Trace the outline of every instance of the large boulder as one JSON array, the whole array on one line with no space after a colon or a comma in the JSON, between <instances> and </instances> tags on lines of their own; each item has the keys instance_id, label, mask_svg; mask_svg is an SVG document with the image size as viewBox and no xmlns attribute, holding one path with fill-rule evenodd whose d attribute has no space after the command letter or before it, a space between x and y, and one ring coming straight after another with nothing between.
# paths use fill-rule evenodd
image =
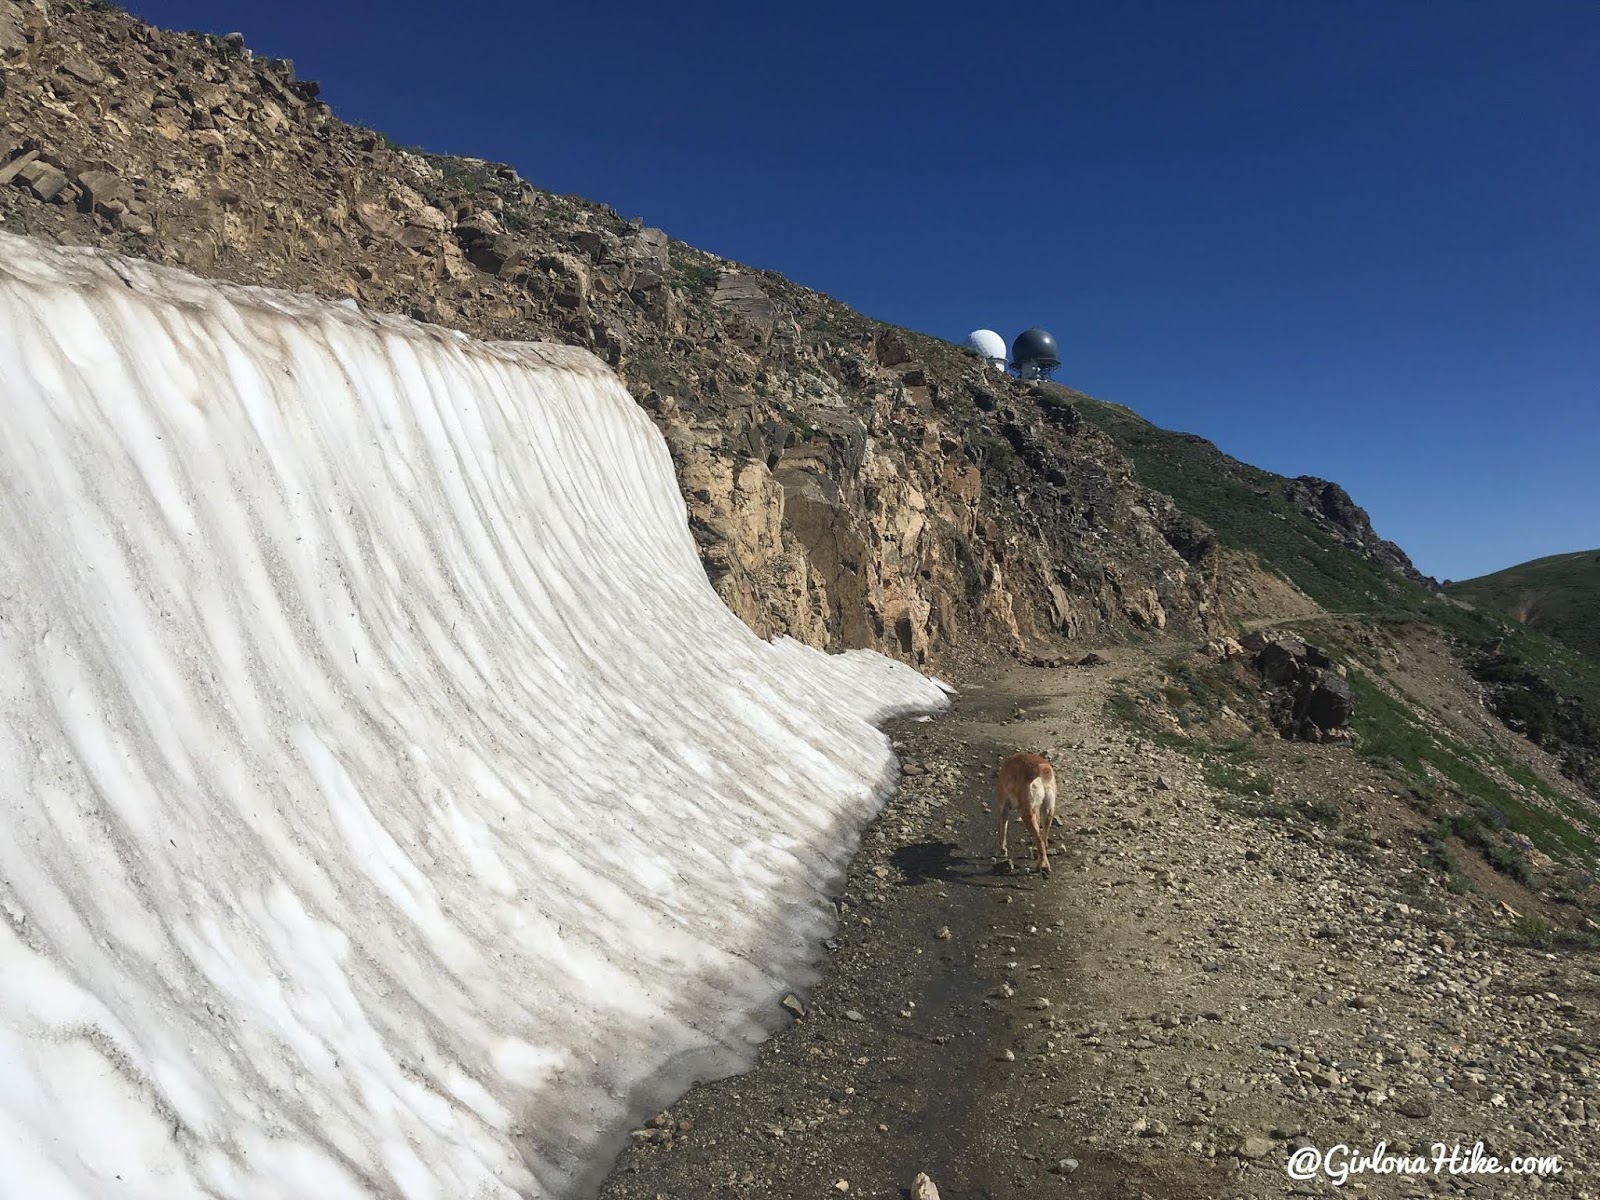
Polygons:
<instances>
[{"instance_id":1,"label":"large boulder","mask_svg":"<svg viewBox=\"0 0 1600 1200\"><path fill-rule=\"evenodd\" d=\"M1301 690L1305 700L1304 719L1310 720L1319 730L1326 732L1347 725L1354 711L1354 692L1349 682L1331 670L1314 668L1314 675Z\"/></svg>"},{"instance_id":2,"label":"large boulder","mask_svg":"<svg viewBox=\"0 0 1600 1200\"><path fill-rule=\"evenodd\" d=\"M1354 711L1354 694L1350 684L1334 668L1330 658L1322 649L1290 635L1267 639L1258 634L1245 638L1244 645L1255 650L1254 665L1270 686L1269 709L1274 724L1284 737L1320 742L1346 727Z\"/></svg>"},{"instance_id":3,"label":"large boulder","mask_svg":"<svg viewBox=\"0 0 1600 1200\"><path fill-rule=\"evenodd\" d=\"M133 186L111 171L90 169L81 171L77 176L77 183L83 194L83 201L94 210L108 215L127 211L129 203L133 198Z\"/></svg>"}]
</instances>

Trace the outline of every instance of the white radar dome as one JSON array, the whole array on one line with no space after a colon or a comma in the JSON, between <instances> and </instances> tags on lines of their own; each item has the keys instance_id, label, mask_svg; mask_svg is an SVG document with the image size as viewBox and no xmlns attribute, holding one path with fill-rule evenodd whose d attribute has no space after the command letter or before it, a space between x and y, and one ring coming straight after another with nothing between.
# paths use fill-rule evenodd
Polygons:
<instances>
[{"instance_id":1,"label":"white radar dome","mask_svg":"<svg viewBox=\"0 0 1600 1200\"><path fill-rule=\"evenodd\" d=\"M980 329L968 334L964 344L966 348L975 352L997 365L1003 371L1007 357L1007 346L1004 338L996 332L986 329Z\"/></svg>"}]
</instances>

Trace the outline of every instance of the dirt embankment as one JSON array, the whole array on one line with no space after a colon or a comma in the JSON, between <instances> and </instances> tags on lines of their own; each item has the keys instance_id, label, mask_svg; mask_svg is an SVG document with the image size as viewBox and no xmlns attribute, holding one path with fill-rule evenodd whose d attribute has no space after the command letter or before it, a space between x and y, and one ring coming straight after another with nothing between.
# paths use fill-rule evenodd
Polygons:
<instances>
[{"instance_id":1,"label":"dirt embankment","mask_svg":"<svg viewBox=\"0 0 1600 1200\"><path fill-rule=\"evenodd\" d=\"M601 1192L605 1200L905 1195L917 1172L928 1172L946 1200L1076 1197L1263 1197L1340 1194L1326 1175L1291 1180L1285 1166L1305 1146L1430 1156L1434 1142L1500 1155L1560 1155L1562 1174L1543 1177L1429 1174L1354 1175L1370 1195L1595 1196L1600 1124L1600 993L1594 955L1543 953L1500 943L1428 874L1403 835L1358 836L1360 817L1399 803L1388 782L1345 746L1270 746L1257 771L1277 776L1276 805L1329 801L1353 814L1348 828L1245 812L1236 792L1213 789L1196 759L1146 742L1103 714L1110 690L1149 678L1153 658L1125 647L1105 667L1049 670L983 663L957 675L964 694L952 717L895 729L907 767L903 788L867 834L847 884L826 975L797 1021L766 1045L752 1073L697 1088L636 1136ZM1003 753L1046 748L1057 763L1063 798L1053 878L994 872L989 780Z\"/></svg>"}]
</instances>

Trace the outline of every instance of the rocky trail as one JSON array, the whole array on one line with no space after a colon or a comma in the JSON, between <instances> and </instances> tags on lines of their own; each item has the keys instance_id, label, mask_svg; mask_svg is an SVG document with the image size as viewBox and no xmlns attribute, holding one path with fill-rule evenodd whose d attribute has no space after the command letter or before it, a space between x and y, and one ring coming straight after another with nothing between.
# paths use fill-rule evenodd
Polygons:
<instances>
[{"instance_id":1,"label":"rocky trail","mask_svg":"<svg viewBox=\"0 0 1600 1200\"><path fill-rule=\"evenodd\" d=\"M945 1200L1007 1200L1024 1197L1252 1197L1347 1194L1350 1186L1372 1195L1597 1196L1600 979L1593 955L1548 954L1494 940L1429 888L1404 838L1346 839L1311 821L1244 814L1234 797L1208 786L1199 761L1134 734L1104 712L1112 690L1150 676L1155 654L1124 646L1101 668L1035 669L1004 661L953 673L963 694L951 716L895 729L906 771L902 788L866 835L849 877L823 980L747 1074L698 1087L635 1134L600 1193L607 1200L848 1196L899 1197L926 1171ZM1005 753L1043 748L1056 761L1062 797L1049 881L1035 874L1012 827L1016 874L995 873L991 772ZM1301 767L1275 794L1281 805L1335 791L1357 809L1382 801L1384 784L1345 746L1296 748ZM1348 1145L1352 1160L1384 1143L1391 1155L1426 1157L1425 1171L1352 1174L1343 1190L1324 1171L1297 1181L1285 1169L1295 1152ZM1434 1171L1433 1143L1470 1150L1481 1141L1484 1155L1559 1155L1562 1173L1539 1176Z\"/></svg>"}]
</instances>

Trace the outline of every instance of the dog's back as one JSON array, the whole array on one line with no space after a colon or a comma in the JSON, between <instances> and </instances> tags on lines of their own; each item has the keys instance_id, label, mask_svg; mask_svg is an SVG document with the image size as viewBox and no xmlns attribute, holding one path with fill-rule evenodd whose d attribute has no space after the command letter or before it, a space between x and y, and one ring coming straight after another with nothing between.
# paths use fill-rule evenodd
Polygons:
<instances>
[{"instance_id":1,"label":"dog's back","mask_svg":"<svg viewBox=\"0 0 1600 1200\"><path fill-rule=\"evenodd\" d=\"M1023 753L1010 756L1000 766L996 787L1000 853L1010 862L1007 840L1007 831L1013 810L1021 818L1034 842L1036 860L1044 874L1051 872L1048 857L1048 834L1054 819L1056 802L1056 778L1052 765L1039 754Z\"/></svg>"}]
</instances>

